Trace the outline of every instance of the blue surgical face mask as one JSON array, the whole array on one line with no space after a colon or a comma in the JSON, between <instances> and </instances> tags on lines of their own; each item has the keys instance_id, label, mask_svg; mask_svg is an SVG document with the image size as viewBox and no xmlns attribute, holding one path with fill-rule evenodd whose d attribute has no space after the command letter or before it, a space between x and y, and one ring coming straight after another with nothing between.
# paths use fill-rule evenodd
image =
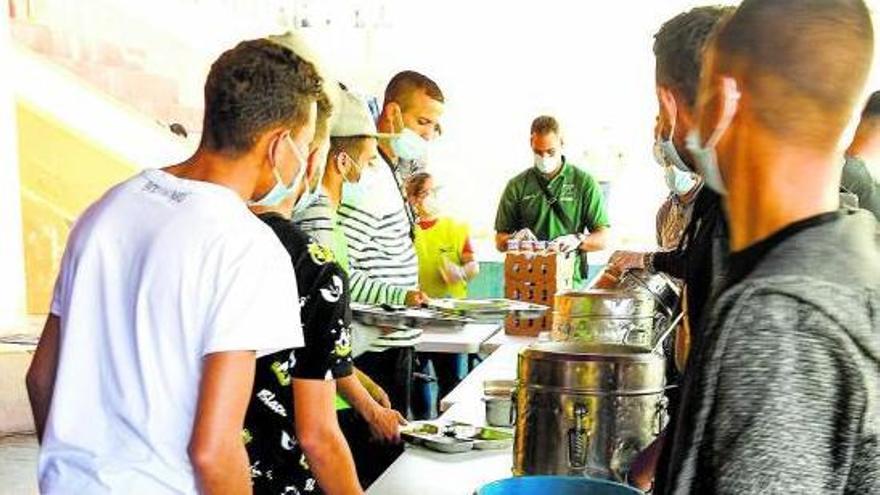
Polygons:
<instances>
[{"instance_id":1,"label":"blue surgical face mask","mask_svg":"<svg viewBox=\"0 0 880 495\"><path fill-rule=\"evenodd\" d=\"M310 187L311 186L307 186L303 193L300 197L295 204L293 208L293 214L299 213L307 209L314 203L318 196L317 192L318 188L316 188L313 192Z\"/></svg>"},{"instance_id":2,"label":"blue surgical face mask","mask_svg":"<svg viewBox=\"0 0 880 495\"><path fill-rule=\"evenodd\" d=\"M662 167L673 167L682 172L691 172L678 153L670 136L668 139L657 138L654 145L654 157L656 162Z\"/></svg>"},{"instance_id":3,"label":"blue surgical face mask","mask_svg":"<svg viewBox=\"0 0 880 495\"><path fill-rule=\"evenodd\" d=\"M316 176L312 180L315 184L314 189L312 189L311 184L307 183L304 192L297 201L293 208L293 213L294 215L308 209L318 199L324 174L326 171L326 167L321 167ZM324 161L326 164L326 154Z\"/></svg>"},{"instance_id":4,"label":"blue surgical face mask","mask_svg":"<svg viewBox=\"0 0 880 495\"><path fill-rule=\"evenodd\" d=\"M704 144L698 128L691 129L686 138L686 147L693 158L697 169L708 187L717 193L723 196L727 194L727 189L720 171L716 149L718 143L733 121L740 96L736 81L728 77L722 78L723 90L720 95L721 101L721 107L720 118L711 134Z\"/></svg>"},{"instance_id":5,"label":"blue surgical face mask","mask_svg":"<svg viewBox=\"0 0 880 495\"><path fill-rule=\"evenodd\" d=\"M717 155L713 144L708 143L704 146L700 137L699 131L695 129L688 133L686 140L686 146L694 160L695 165L709 188L722 196L728 194L721 174L717 159Z\"/></svg>"},{"instance_id":6,"label":"blue surgical face mask","mask_svg":"<svg viewBox=\"0 0 880 495\"><path fill-rule=\"evenodd\" d=\"M305 175L307 165L307 161L302 151L296 145L289 136L285 136L285 140L292 148L300 163L299 171L289 186L285 186L276 163L273 167L273 175L275 179L275 183L272 189L265 195L257 201L251 201L249 204L253 206L276 207L295 191Z\"/></svg>"},{"instance_id":7,"label":"blue surgical face mask","mask_svg":"<svg viewBox=\"0 0 880 495\"><path fill-rule=\"evenodd\" d=\"M683 196L693 190L699 183L699 177L692 172L684 172L673 166L664 166L664 175L667 186L673 193L679 196Z\"/></svg>"},{"instance_id":8,"label":"blue surgical face mask","mask_svg":"<svg viewBox=\"0 0 880 495\"><path fill-rule=\"evenodd\" d=\"M342 197L345 201L357 204L363 200L365 192L363 185L359 182L353 182L343 181L342 186Z\"/></svg>"},{"instance_id":9,"label":"blue surgical face mask","mask_svg":"<svg viewBox=\"0 0 880 495\"><path fill-rule=\"evenodd\" d=\"M391 140L391 146L393 151L397 157L405 161L418 161L424 159L427 153L428 141L411 129L404 127L400 133Z\"/></svg>"},{"instance_id":10,"label":"blue surgical face mask","mask_svg":"<svg viewBox=\"0 0 880 495\"><path fill-rule=\"evenodd\" d=\"M672 192L679 196L683 196L692 190L699 182L699 176L691 171L683 161L674 145L672 138L674 132L675 120L673 117L673 124L668 138L664 139L657 137L653 149L655 161L663 168L665 180L668 187Z\"/></svg>"}]
</instances>

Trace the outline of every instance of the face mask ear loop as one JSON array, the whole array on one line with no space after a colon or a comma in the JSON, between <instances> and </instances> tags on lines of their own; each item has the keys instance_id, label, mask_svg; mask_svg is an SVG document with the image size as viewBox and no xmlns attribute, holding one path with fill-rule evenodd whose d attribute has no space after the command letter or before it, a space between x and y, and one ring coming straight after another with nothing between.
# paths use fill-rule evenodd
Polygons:
<instances>
[{"instance_id":1,"label":"face mask ear loop","mask_svg":"<svg viewBox=\"0 0 880 495\"><path fill-rule=\"evenodd\" d=\"M357 165L353 158L350 157L347 153L343 152L343 163L345 163L346 173L342 175L345 181L352 182L351 178L353 173L357 171Z\"/></svg>"},{"instance_id":2,"label":"face mask ear loop","mask_svg":"<svg viewBox=\"0 0 880 495\"><path fill-rule=\"evenodd\" d=\"M670 130L667 140L672 141L677 123L677 105L674 98L670 94L669 101L671 115L670 120Z\"/></svg>"},{"instance_id":3,"label":"face mask ear loop","mask_svg":"<svg viewBox=\"0 0 880 495\"><path fill-rule=\"evenodd\" d=\"M725 77L722 82L724 89L724 99L722 105L722 111L721 118L705 146L709 148L715 147L723 134L730 125L736 113L738 102L741 97L741 93L738 89L736 81L729 77Z\"/></svg>"},{"instance_id":4,"label":"face mask ear loop","mask_svg":"<svg viewBox=\"0 0 880 495\"><path fill-rule=\"evenodd\" d=\"M399 124L399 130L394 134L399 134L403 132L405 128L405 124L402 115L402 109L399 103L396 103L397 112L396 114L397 118L392 120L394 120L393 124Z\"/></svg>"}]
</instances>

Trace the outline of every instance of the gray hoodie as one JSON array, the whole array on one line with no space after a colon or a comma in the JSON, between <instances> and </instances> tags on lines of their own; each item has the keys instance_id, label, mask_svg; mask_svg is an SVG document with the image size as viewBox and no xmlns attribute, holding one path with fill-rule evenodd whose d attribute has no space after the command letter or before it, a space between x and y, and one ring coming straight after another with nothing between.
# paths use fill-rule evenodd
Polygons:
<instances>
[{"instance_id":1,"label":"gray hoodie","mask_svg":"<svg viewBox=\"0 0 880 495\"><path fill-rule=\"evenodd\" d=\"M876 221L868 212L847 211L828 222L800 230L771 247L746 277L725 291L714 306L705 341L689 364L683 408L673 443L670 466L670 492L681 493L769 494L773 493L822 494L880 494L880 248Z\"/></svg>"}]
</instances>

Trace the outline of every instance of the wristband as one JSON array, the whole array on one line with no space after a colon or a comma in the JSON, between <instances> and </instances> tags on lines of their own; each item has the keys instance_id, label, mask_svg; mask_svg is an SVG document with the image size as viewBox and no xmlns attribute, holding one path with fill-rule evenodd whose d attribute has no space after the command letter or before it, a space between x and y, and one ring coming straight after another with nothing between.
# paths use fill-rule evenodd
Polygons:
<instances>
[{"instance_id":1,"label":"wristband","mask_svg":"<svg viewBox=\"0 0 880 495\"><path fill-rule=\"evenodd\" d=\"M643 257L642 261L644 266L645 270L651 273L656 273L656 270L654 266L654 253L646 253Z\"/></svg>"}]
</instances>

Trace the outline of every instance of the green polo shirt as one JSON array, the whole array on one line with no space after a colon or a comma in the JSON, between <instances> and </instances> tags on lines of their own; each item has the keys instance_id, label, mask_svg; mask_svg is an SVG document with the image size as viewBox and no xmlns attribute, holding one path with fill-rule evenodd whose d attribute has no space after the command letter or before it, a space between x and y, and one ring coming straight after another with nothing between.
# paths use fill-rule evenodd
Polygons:
<instances>
[{"instance_id":1,"label":"green polo shirt","mask_svg":"<svg viewBox=\"0 0 880 495\"><path fill-rule=\"evenodd\" d=\"M552 240L566 234L592 232L609 225L604 198L599 184L591 175L574 165L566 162L559 173L548 182L547 178L532 166L509 181L501 198L496 217L495 226L496 232L512 234L521 229L528 228L541 240ZM576 228L573 232L565 229L565 222L557 216L542 190L538 181L544 182L552 195L557 198L559 204ZM586 258L579 258L575 269L575 285L586 282L585 274L581 270L581 264L586 262Z\"/></svg>"},{"instance_id":2,"label":"green polo shirt","mask_svg":"<svg viewBox=\"0 0 880 495\"><path fill-rule=\"evenodd\" d=\"M575 233L592 232L609 225L604 198L599 184L591 175L574 165L566 162L559 173L548 182L545 176L532 167L518 175L509 181L501 198L496 217L495 230L501 233L513 233L524 228L529 228L541 240L552 240L563 235ZM542 191L538 181L546 183L551 194L557 198L561 208L575 225L575 231L566 231L563 221L557 217Z\"/></svg>"}]
</instances>

